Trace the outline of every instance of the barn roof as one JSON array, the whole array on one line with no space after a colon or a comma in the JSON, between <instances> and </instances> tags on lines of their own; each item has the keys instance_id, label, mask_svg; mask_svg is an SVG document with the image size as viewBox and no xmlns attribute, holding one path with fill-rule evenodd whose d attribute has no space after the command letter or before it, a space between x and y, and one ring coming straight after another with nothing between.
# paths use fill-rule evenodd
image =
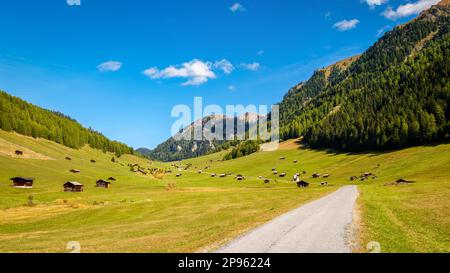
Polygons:
<instances>
[{"instance_id":1,"label":"barn roof","mask_svg":"<svg viewBox=\"0 0 450 273\"><path fill-rule=\"evenodd\" d=\"M71 184L69 185L78 186L82 186L84 185L78 182L73 181L69 181L67 182L63 185Z\"/></svg>"},{"instance_id":2,"label":"barn roof","mask_svg":"<svg viewBox=\"0 0 450 273\"><path fill-rule=\"evenodd\" d=\"M111 184L111 182L103 180L98 180L97 183L101 183L100 182Z\"/></svg>"},{"instance_id":3,"label":"barn roof","mask_svg":"<svg viewBox=\"0 0 450 273\"><path fill-rule=\"evenodd\" d=\"M34 180L34 178L18 177L14 177L9 180L20 180L24 181L33 182Z\"/></svg>"}]
</instances>

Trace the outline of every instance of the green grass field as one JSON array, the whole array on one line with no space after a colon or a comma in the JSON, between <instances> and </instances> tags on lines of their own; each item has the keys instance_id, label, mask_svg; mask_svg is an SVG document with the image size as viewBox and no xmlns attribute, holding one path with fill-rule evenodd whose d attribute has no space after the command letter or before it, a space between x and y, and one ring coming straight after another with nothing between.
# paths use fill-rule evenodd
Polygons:
<instances>
[{"instance_id":1,"label":"green grass field","mask_svg":"<svg viewBox=\"0 0 450 273\"><path fill-rule=\"evenodd\" d=\"M133 156L124 156L118 159L119 163L111 162L112 155L88 148L74 150L48 141L34 139L0 131L0 215L0 252L67 252L66 246L69 241L79 241L83 252L180 252L211 251L236 236L300 205L330 193L345 185L358 183L361 194L358 201L360 216L360 251L366 251L365 246L369 241L378 241L385 252L450 252L450 246L450 155L450 144L414 148L382 154L339 154L330 152L301 149L292 142L284 143L277 152L262 152L232 161L222 162L223 153L183 161L181 165L193 164L188 171L179 171L172 168L173 173L159 178L132 173L127 165L135 162L146 168L163 167L170 168L171 164L155 163ZM34 189L12 189L9 177L26 176L36 178ZM299 189L289 181L293 174L305 170L308 174L302 177L313 184L309 189ZM84 193L64 193L62 186L66 181L78 181L85 185ZM349 177L367 171L375 173L379 179L363 182L350 182ZM110 189L95 188L95 180L111 177L118 178ZM245 182L238 182L233 177L211 178L209 173L229 173L246 175ZM313 172L330 173L329 187L319 186L324 179L309 179ZM28 158L15 158L8 154L17 147L33 155ZM404 186L384 186L402 177L417 182ZM272 167L288 174L286 181L272 175ZM26 206L30 194L34 197L35 207ZM257 176L268 177L272 182L266 186ZM81 174L70 174L69 169L81 169ZM206 168L205 173L199 175L198 170ZM176 178L175 173L182 173L182 177ZM69 155L73 161L64 160ZM90 163L91 159L97 160L95 164Z\"/></svg>"}]
</instances>

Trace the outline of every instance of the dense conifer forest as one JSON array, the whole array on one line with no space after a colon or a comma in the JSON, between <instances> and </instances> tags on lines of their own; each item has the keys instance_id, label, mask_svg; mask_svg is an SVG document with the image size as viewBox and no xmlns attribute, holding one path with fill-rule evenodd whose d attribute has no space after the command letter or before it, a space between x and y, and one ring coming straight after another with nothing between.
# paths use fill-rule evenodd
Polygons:
<instances>
[{"instance_id":1,"label":"dense conifer forest","mask_svg":"<svg viewBox=\"0 0 450 273\"><path fill-rule=\"evenodd\" d=\"M423 144L449 138L450 128L450 38L449 30L450 23L448 6L435 6L411 22L396 28L388 33L344 70L337 65L316 72L310 80L290 91L281 104L281 137L286 139L304 136L304 140L312 147L330 147L348 151L391 149Z\"/></svg>"},{"instance_id":2,"label":"dense conifer forest","mask_svg":"<svg viewBox=\"0 0 450 273\"><path fill-rule=\"evenodd\" d=\"M133 149L124 144L110 140L101 134L91 129L86 129L77 122L69 117L57 112L54 112L40 108L2 91L0 91L0 129L7 131L13 131L23 135L50 140L71 148L79 149L85 145L89 145L93 148L102 150L106 152L112 152L119 156L123 154L133 154Z\"/></svg>"}]
</instances>

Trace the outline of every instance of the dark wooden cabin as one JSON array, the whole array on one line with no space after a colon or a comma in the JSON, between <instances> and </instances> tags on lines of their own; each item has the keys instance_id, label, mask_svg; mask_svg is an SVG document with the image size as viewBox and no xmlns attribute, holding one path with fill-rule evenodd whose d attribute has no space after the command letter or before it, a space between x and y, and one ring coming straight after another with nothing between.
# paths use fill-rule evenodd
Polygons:
<instances>
[{"instance_id":1,"label":"dark wooden cabin","mask_svg":"<svg viewBox=\"0 0 450 273\"><path fill-rule=\"evenodd\" d=\"M89 161L92 163L96 163L96 161L94 160Z\"/></svg>"},{"instance_id":2,"label":"dark wooden cabin","mask_svg":"<svg viewBox=\"0 0 450 273\"><path fill-rule=\"evenodd\" d=\"M22 156L24 154L23 151L19 150L16 150L15 153L17 156Z\"/></svg>"},{"instance_id":3,"label":"dark wooden cabin","mask_svg":"<svg viewBox=\"0 0 450 273\"><path fill-rule=\"evenodd\" d=\"M286 173L282 173L278 176L281 177L286 177L287 174Z\"/></svg>"},{"instance_id":4,"label":"dark wooden cabin","mask_svg":"<svg viewBox=\"0 0 450 273\"><path fill-rule=\"evenodd\" d=\"M84 185L78 182L69 181L63 185L65 193L66 192L83 192L84 190Z\"/></svg>"},{"instance_id":5,"label":"dark wooden cabin","mask_svg":"<svg viewBox=\"0 0 450 273\"><path fill-rule=\"evenodd\" d=\"M77 169L73 169L69 171L72 173L77 174L81 173L81 171Z\"/></svg>"},{"instance_id":6,"label":"dark wooden cabin","mask_svg":"<svg viewBox=\"0 0 450 273\"><path fill-rule=\"evenodd\" d=\"M31 188L33 187L34 179L32 178L19 177L15 177L10 179L13 183L13 187L22 188Z\"/></svg>"},{"instance_id":7,"label":"dark wooden cabin","mask_svg":"<svg viewBox=\"0 0 450 273\"><path fill-rule=\"evenodd\" d=\"M297 186L300 188L305 188L309 187L310 184L308 182L304 181L299 181L301 182L297 182Z\"/></svg>"},{"instance_id":8,"label":"dark wooden cabin","mask_svg":"<svg viewBox=\"0 0 450 273\"><path fill-rule=\"evenodd\" d=\"M98 180L96 183L96 187L105 188L110 188L111 186L111 182L106 181L102 180Z\"/></svg>"},{"instance_id":9,"label":"dark wooden cabin","mask_svg":"<svg viewBox=\"0 0 450 273\"><path fill-rule=\"evenodd\" d=\"M69 161L73 160L72 159L71 157L66 157L65 159Z\"/></svg>"},{"instance_id":10,"label":"dark wooden cabin","mask_svg":"<svg viewBox=\"0 0 450 273\"><path fill-rule=\"evenodd\" d=\"M316 173L315 173L311 176L314 178L319 178L322 176L320 174Z\"/></svg>"}]
</instances>

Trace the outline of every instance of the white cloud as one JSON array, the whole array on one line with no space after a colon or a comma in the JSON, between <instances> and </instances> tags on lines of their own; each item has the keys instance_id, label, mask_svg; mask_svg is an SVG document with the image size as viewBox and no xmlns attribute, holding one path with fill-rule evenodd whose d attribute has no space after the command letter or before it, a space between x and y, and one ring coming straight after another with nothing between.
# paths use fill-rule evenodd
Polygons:
<instances>
[{"instance_id":1,"label":"white cloud","mask_svg":"<svg viewBox=\"0 0 450 273\"><path fill-rule=\"evenodd\" d=\"M391 8L393 7L389 7L381 14L384 16L389 19L394 20L405 17L418 14L423 11L440 2L440 0L418 0L417 2L401 5L396 9Z\"/></svg>"},{"instance_id":2,"label":"white cloud","mask_svg":"<svg viewBox=\"0 0 450 273\"><path fill-rule=\"evenodd\" d=\"M197 86L206 83L208 80L216 78L216 75L212 69L212 64L208 62L204 62L200 60L195 59L193 60L182 64L178 66L170 66L162 70L155 67L150 68L144 71L143 74L152 79L161 79L180 78L184 78L188 80L181 85L186 86Z\"/></svg>"},{"instance_id":3,"label":"white cloud","mask_svg":"<svg viewBox=\"0 0 450 273\"><path fill-rule=\"evenodd\" d=\"M360 21L356 19L351 19L353 20L345 20L335 23L333 27L338 29L340 31L345 31L350 30L356 28L357 24L361 23L360 22Z\"/></svg>"},{"instance_id":4,"label":"white cloud","mask_svg":"<svg viewBox=\"0 0 450 273\"><path fill-rule=\"evenodd\" d=\"M388 0L362 0L365 2L373 9L374 8L377 6L380 6L388 2Z\"/></svg>"},{"instance_id":5,"label":"white cloud","mask_svg":"<svg viewBox=\"0 0 450 273\"><path fill-rule=\"evenodd\" d=\"M239 66L247 70L256 71L260 70L261 66L260 63L255 62L253 63L243 63Z\"/></svg>"},{"instance_id":6,"label":"white cloud","mask_svg":"<svg viewBox=\"0 0 450 273\"><path fill-rule=\"evenodd\" d=\"M221 60L214 63L214 68L222 70L225 74L230 74L234 71L235 67L229 61L225 59Z\"/></svg>"},{"instance_id":7,"label":"white cloud","mask_svg":"<svg viewBox=\"0 0 450 273\"><path fill-rule=\"evenodd\" d=\"M117 61L107 61L109 62L105 62L97 66L97 69L101 72L115 72L121 69L122 65L122 63Z\"/></svg>"},{"instance_id":8,"label":"white cloud","mask_svg":"<svg viewBox=\"0 0 450 273\"><path fill-rule=\"evenodd\" d=\"M70 6L81 6L81 0L66 0L67 4Z\"/></svg>"},{"instance_id":9,"label":"white cloud","mask_svg":"<svg viewBox=\"0 0 450 273\"><path fill-rule=\"evenodd\" d=\"M230 10L234 13L238 12L242 12L246 10L244 6L243 5L239 3L237 3L233 4L230 8Z\"/></svg>"},{"instance_id":10,"label":"white cloud","mask_svg":"<svg viewBox=\"0 0 450 273\"><path fill-rule=\"evenodd\" d=\"M390 25L386 25L386 26L381 27L383 28L378 29L377 34L376 36L379 37L381 37L385 32L391 28L391 26Z\"/></svg>"}]
</instances>

